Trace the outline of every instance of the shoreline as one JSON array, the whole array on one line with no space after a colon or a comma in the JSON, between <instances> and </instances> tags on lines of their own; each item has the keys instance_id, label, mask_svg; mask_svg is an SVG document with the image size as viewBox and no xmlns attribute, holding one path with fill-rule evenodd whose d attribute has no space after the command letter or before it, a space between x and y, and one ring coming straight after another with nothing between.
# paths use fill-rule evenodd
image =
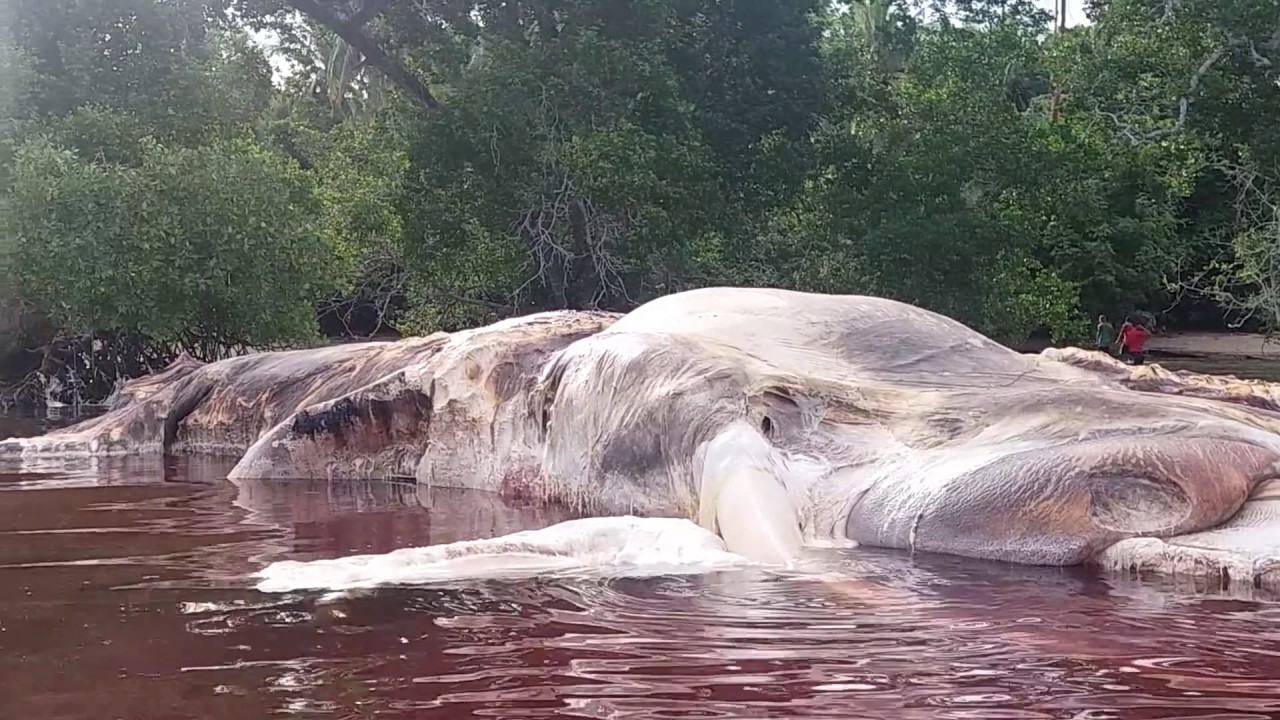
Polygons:
<instances>
[{"instance_id":1,"label":"shoreline","mask_svg":"<svg viewBox=\"0 0 1280 720\"><path fill-rule=\"evenodd\" d=\"M1198 331L1181 331L1153 335L1146 343L1149 358L1172 358L1194 360L1231 360L1280 361L1280 337L1270 337L1256 333L1211 332ZM1011 348L1024 353L1038 353L1047 348L1060 346L1046 340L1012 344Z\"/></svg>"}]
</instances>

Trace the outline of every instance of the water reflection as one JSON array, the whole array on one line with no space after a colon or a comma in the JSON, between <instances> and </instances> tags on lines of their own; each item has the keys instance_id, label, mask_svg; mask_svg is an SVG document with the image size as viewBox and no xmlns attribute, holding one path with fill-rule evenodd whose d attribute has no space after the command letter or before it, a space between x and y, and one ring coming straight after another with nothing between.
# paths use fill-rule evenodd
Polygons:
<instances>
[{"instance_id":1,"label":"water reflection","mask_svg":"<svg viewBox=\"0 0 1280 720\"><path fill-rule=\"evenodd\" d=\"M274 716L446 718L666 718L699 717L980 718L1266 718L1280 714L1280 604L1159 583L1100 579L1088 571L1020 567L873 551L828 551L824 559L840 571L803 580L744 570L680 578L459 583L449 587L379 590L333 600L306 593L271 597L251 590L246 575L273 560L325 558L502 534L567 519L563 512L534 506L512 507L484 494L387 484L226 483L219 462L133 460L0 478L0 717L255 718Z\"/></svg>"}]
</instances>

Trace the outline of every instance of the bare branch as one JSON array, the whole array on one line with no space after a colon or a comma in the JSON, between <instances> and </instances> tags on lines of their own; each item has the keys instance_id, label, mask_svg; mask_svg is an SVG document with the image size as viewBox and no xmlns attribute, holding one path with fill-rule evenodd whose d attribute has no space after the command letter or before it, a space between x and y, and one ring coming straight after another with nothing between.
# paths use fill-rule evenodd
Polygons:
<instances>
[{"instance_id":1,"label":"bare branch","mask_svg":"<svg viewBox=\"0 0 1280 720\"><path fill-rule=\"evenodd\" d=\"M1215 165L1236 187L1236 220L1232 227L1225 228L1219 240L1218 257L1193 278L1182 283L1183 289L1215 300L1234 320L1229 321L1228 326L1236 327L1253 318L1261 318L1269 333L1280 326L1280 197L1276 196L1277 178L1265 176L1257 169L1225 162Z\"/></svg>"},{"instance_id":2,"label":"bare branch","mask_svg":"<svg viewBox=\"0 0 1280 720\"><path fill-rule=\"evenodd\" d=\"M1259 53L1256 45L1252 39L1247 37L1241 37L1229 36L1229 40L1233 45L1240 46L1247 46L1252 61L1257 68L1262 69L1272 68L1273 64L1272 61Z\"/></svg>"},{"instance_id":3,"label":"bare branch","mask_svg":"<svg viewBox=\"0 0 1280 720\"><path fill-rule=\"evenodd\" d=\"M1124 125L1113 113L1103 113L1113 118L1120 127L1120 134L1134 144L1153 140L1172 135L1181 131L1185 125L1190 107L1203 79L1208 73L1228 52L1228 47L1222 47L1210 54L1201 64L1189 80L1187 92L1178 99L1178 114L1173 125L1165 128L1159 128L1143 133L1131 125Z\"/></svg>"},{"instance_id":4,"label":"bare branch","mask_svg":"<svg viewBox=\"0 0 1280 720\"><path fill-rule=\"evenodd\" d=\"M542 144L542 192L513 214L510 228L528 247L533 272L511 295L512 304L518 306L531 287L539 286L550 291L562 307L575 306L597 309L610 298L630 300L624 279L625 265L617 249L638 224L634 215L604 212L567 174L560 162L561 119L544 86L538 109L540 131L545 140ZM496 136L492 146L496 162Z\"/></svg>"}]
</instances>

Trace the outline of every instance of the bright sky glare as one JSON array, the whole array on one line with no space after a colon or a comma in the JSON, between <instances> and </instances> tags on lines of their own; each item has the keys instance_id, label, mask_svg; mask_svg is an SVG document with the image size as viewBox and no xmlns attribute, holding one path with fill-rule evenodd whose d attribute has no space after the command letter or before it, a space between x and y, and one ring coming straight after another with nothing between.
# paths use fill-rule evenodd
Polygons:
<instances>
[{"instance_id":1,"label":"bright sky glare","mask_svg":"<svg viewBox=\"0 0 1280 720\"><path fill-rule=\"evenodd\" d=\"M1071 26L1088 23L1088 21L1085 15L1084 6L1084 0L1067 0L1067 25ZM1055 4L1055 0L1037 0L1037 4L1050 12L1054 12Z\"/></svg>"}]
</instances>

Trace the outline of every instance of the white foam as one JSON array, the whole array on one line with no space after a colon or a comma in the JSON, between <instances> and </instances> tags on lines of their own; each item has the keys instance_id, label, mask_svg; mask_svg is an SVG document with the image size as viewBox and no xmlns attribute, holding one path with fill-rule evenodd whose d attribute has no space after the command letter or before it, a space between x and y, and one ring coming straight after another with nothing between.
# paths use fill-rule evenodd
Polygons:
<instances>
[{"instance_id":1,"label":"white foam","mask_svg":"<svg viewBox=\"0 0 1280 720\"><path fill-rule=\"evenodd\" d=\"M257 573L257 589L264 592L285 592L308 589L336 591L385 585L423 584L473 579L512 578L558 573L635 577L671 574L692 574L752 565L746 558L726 551L722 538L688 520L625 516L571 520L539 530L525 531L495 538L397 550L390 553L305 562L285 561L273 563Z\"/></svg>"}]
</instances>

